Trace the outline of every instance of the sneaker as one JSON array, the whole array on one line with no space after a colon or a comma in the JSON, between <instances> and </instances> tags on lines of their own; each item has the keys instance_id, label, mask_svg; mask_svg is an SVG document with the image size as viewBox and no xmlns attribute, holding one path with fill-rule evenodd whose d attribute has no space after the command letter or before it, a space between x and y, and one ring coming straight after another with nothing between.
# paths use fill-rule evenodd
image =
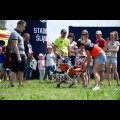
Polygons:
<instances>
[{"instance_id":1,"label":"sneaker","mask_svg":"<svg viewBox=\"0 0 120 120\"><path fill-rule=\"evenodd\" d=\"M97 86L96 85L93 89L95 92L95 90L99 90L101 88Z\"/></svg>"},{"instance_id":2,"label":"sneaker","mask_svg":"<svg viewBox=\"0 0 120 120\"><path fill-rule=\"evenodd\" d=\"M2 82L1 78L0 81L1 82Z\"/></svg>"},{"instance_id":3,"label":"sneaker","mask_svg":"<svg viewBox=\"0 0 120 120\"><path fill-rule=\"evenodd\" d=\"M10 87L14 87L14 85L9 85L11 86L7 86Z\"/></svg>"},{"instance_id":4,"label":"sneaker","mask_svg":"<svg viewBox=\"0 0 120 120\"><path fill-rule=\"evenodd\" d=\"M109 83L108 86L111 86L111 83Z\"/></svg>"}]
</instances>

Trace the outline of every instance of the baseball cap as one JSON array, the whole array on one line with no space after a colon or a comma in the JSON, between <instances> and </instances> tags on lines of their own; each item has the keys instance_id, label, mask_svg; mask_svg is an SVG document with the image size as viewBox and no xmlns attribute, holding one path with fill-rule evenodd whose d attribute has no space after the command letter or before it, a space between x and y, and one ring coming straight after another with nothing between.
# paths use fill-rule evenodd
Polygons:
<instances>
[{"instance_id":1,"label":"baseball cap","mask_svg":"<svg viewBox=\"0 0 120 120\"><path fill-rule=\"evenodd\" d=\"M99 30L95 32L97 33L95 34L101 34L103 33Z\"/></svg>"},{"instance_id":2,"label":"baseball cap","mask_svg":"<svg viewBox=\"0 0 120 120\"><path fill-rule=\"evenodd\" d=\"M61 33L67 33L67 32L64 28L63 30L62 28Z\"/></svg>"},{"instance_id":3,"label":"baseball cap","mask_svg":"<svg viewBox=\"0 0 120 120\"><path fill-rule=\"evenodd\" d=\"M64 52L64 49L59 50L63 52Z\"/></svg>"},{"instance_id":4,"label":"baseball cap","mask_svg":"<svg viewBox=\"0 0 120 120\"><path fill-rule=\"evenodd\" d=\"M40 56L44 56L41 52L39 55Z\"/></svg>"}]
</instances>

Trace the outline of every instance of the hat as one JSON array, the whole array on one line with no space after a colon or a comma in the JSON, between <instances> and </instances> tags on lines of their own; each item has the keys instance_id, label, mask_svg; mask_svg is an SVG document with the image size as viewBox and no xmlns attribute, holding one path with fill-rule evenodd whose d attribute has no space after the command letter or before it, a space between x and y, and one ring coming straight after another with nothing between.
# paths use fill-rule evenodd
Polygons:
<instances>
[{"instance_id":1,"label":"hat","mask_svg":"<svg viewBox=\"0 0 120 120\"><path fill-rule=\"evenodd\" d=\"M50 48L52 49L52 46L48 46L47 49Z\"/></svg>"},{"instance_id":2,"label":"hat","mask_svg":"<svg viewBox=\"0 0 120 120\"><path fill-rule=\"evenodd\" d=\"M41 52L38 57L42 56L43 57L44 56Z\"/></svg>"},{"instance_id":3,"label":"hat","mask_svg":"<svg viewBox=\"0 0 120 120\"><path fill-rule=\"evenodd\" d=\"M101 34L103 33L99 30L95 32L97 33L95 34Z\"/></svg>"},{"instance_id":4,"label":"hat","mask_svg":"<svg viewBox=\"0 0 120 120\"><path fill-rule=\"evenodd\" d=\"M64 52L64 49L59 50L63 52Z\"/></svg>"},{"instance_id":5,"label":"hat","mask_svg":"<svg viewBox=\"0 0 120 120\"><path fill-rule=\"evenodd\" d=\"M63 30L62 28L61 33L67 33L67 32L64 28Z\"/></svg>"}]
</instances>

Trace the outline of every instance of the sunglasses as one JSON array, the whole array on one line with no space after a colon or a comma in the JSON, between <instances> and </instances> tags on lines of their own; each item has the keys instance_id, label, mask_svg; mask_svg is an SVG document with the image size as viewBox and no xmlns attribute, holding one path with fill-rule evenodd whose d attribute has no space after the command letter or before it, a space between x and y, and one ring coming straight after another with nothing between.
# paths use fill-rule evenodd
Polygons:
<instances>
[{"instance_id":1,"label":"sunglasses","mask_svg":"<svg viewBox=\"0 0 120 120\"><path fill-rule=\"evenodd\" d=\"M117 35L111 34L109 35L111 36L115 36Z\"/></svg>"},{"instance_id":2,"label":"sunglasses","mask_svg":"<svg viewBox=\"0 0 120 120\"><path fill-rule=\"evenodd\" d=\"M84 35L88 35L86 34L81 34Z\"/></svg>"}]
</instances>

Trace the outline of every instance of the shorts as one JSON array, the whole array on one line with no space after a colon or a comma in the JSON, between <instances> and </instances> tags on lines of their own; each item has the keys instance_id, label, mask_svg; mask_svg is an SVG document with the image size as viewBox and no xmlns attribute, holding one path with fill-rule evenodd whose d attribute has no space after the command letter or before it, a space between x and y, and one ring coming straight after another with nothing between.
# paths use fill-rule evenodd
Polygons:
<instances>
[{"instance_id":1,"label":"shorts","mask_svg":"<svg viewBox=\"0 0 120 120\"><path fill-rule=\"evenodd\" d=\"M19 71L23 71L23 73L26 69L26 64L25 55L24 54L20 54L22 61L20 62L18 62L17 55L15 53L11 53L10 55L11 57L11 71L17 73Z\"/></svg>"},{"instance_id":2,"label":"shorts","mask_svg":"<svg viewBox=\"0 0 120 120\"><path fill-rule=\"evenodd\" d=\"M115 57L110 57L106 59L106 63L110 63L113 64L113 63L117 64L117 58Z\"/></svg>"},{"instance_id":3,"label":"shorts","mask_svg":"<svg viewBox=\"0 0 120 120\"><path fill-rule=\"evenodd\" d=\"M96 60L96 62L98 62L102 64L105 64L106 60L106 56L104 52L101 52Z\"/></svg>"},{"instance_id":4,"label":"shorts","mask_svg":"<svg viewBox=\"0 0 120 120\"><path fill-rule=\"evenodd\" d=\"M93 66L89 66L88 69L89 74L91 75L92 73Z\"/></svg>"}]
</instances>

